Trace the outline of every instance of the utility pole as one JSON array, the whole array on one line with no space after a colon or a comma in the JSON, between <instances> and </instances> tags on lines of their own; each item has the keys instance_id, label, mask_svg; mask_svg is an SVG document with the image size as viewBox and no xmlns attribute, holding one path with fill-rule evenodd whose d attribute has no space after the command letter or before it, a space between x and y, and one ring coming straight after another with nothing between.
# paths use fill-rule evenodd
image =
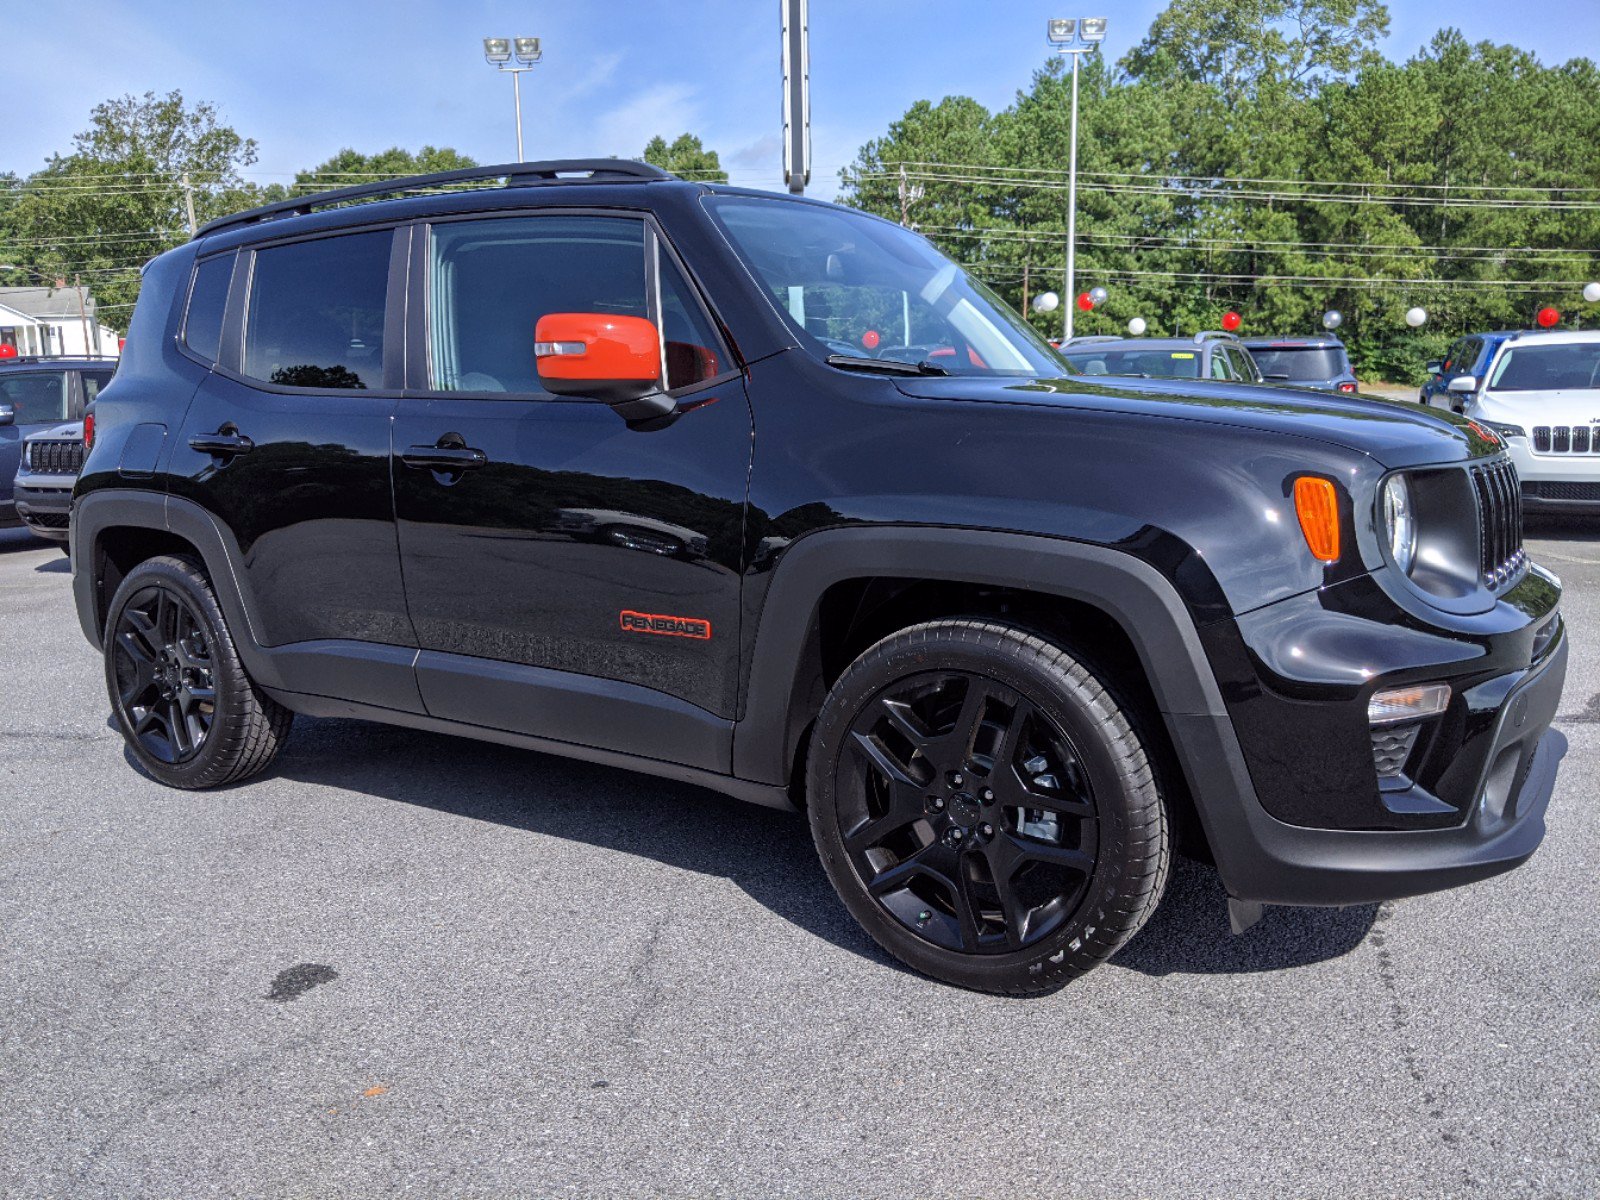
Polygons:
<instances>
[{"instance_id":1,"label":"utility pole","mask_svg":"<svg viewBox=\"0 0 1600 1200\"><path fill-rule=\"evenodd\" d=\"M512 74L513 82L518 162L526 161L524 149L522 111L520 96L520 74L536 65L542 58L542 39L535 37L517 37L513 38L484 38L483 43L486 61L500 71ZM511 64L514 55L515 65Z\"/></svg>"},{"instance_id":2,"label":"utility pole","mask_svg":"<svg viewBox=\"0 0 1600 1200\"><path fill-rule=\"evenodd\" d=\"M197 234L197 224L193 194L194 190L190 180L189 172L185 171L181 176L180 185L183 190L185 202L189 234L192 240Z\"/></svg>"},{"instance_id":3,"label":"utility pole","mask_svg":"<svg viewBox=\"0 0 1600 1200\"><path fill-rule=\"evenodd\" d=\"M802 195L809 180L811 164L809 81L808 0L779 0L781 16L783 93L783 171L786 184L791 194Z\"/></svg>"},{"instance_id":4,"label":"utility pole","mask_svg":"<svg viewBox=\"0 0 1600 1200\"><path fill-rule=\"evenodd\" d=\"M74 281L80 317L80 321L83 339L84 353L88 354L93 352L90 347L90 334L81 279L81 275L75 274Z\"/></svg>"},{"instance_id":5,"label":"utility pole","mask_svg":"<svg viewBox=\"0 0 1600 1200\"><path fill-rule=\"evenodd\" d=\"M909 218L910 206L920 200L925 192L921 184L909 184L906 167L902 163L899 168L898 195L900 210L900 224L906 228L915 228Z\"/></svg>"}]
</instances>

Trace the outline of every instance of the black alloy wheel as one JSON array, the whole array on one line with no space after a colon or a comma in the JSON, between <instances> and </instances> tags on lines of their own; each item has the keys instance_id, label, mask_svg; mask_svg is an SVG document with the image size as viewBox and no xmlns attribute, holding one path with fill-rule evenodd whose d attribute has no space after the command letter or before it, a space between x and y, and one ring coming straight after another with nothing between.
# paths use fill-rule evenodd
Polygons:
<instances>
[{"instance_id":1,"label":"black alloy wheel","mask_svg":"<svg viewBox=\"0 0 1600 1200\"><path fill-rule=\"evenodd\" d=\"M279 752L291 725L293 714L252 682L239 657L222 610L204 570L197 561L185 557L159 556L133 566L121 583L110 603L104 639L106 685L117 723L127 743L129 754L144 771L168 786L189 789L207 788L241 780L266 768Z\"/></svg>"},{"instance_id":2,"label":"black alloy wheel","mask_svg":"<svg viewBox=\"0 0 1600 1200\"><path fill-rule=\"evenodd\" d=\"M1110 957L1143 925L1161 898L1169 863L1168 815L1130 711L1095 673L1057 643L999 621L975 618L938 620L899 631L866 650L836 680L819 714L808 753L806 804L823 866L846 906L878 944L915 969L956 985L1003 994L1033 995L1051 991Z\"/></svg>"},{"instance_id":3,"label":"black alloy wheel","mask_svg":"<svg viewBox=\"0 0 1600 1200\"><path fill-rule=\"evenodd\" d=\"M154 583L131 595L122 607L109 649L116 680L115 704L124 727L150 757L169 765L183 764L202 752L216 716L216 691L213 678L211 648L198 613L184 595L162 583Z\"/></svg>"},{"instance_id":4,"label":"black alloy wheel","mask_svg":"<svg viewBox=\"0 0 1600 1200\"><path fill-rule=\"evenodd\" d=\"M939 946L968 953L990 954L1022 949L1059 927L1083 895L1096 865L1097 823L1093 793L1069 736L1016 690L969 672L928 672L906 678L881 691L851 725L847 755L840 757L837 779L845 846L858 874L877 903L909 931Z\"/></svg>"}]
</instances>

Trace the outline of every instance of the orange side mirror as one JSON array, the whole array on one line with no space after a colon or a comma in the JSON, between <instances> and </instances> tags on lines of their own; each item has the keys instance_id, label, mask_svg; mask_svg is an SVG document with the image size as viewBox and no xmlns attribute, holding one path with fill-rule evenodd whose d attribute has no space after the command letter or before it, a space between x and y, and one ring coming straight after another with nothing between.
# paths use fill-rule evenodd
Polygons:
<instances>
[{"instance_id":1,"label":"orange side mirror","mask_svg":"<svg viewBox=\"0 0 1600 1200\"><path fill-rule=\"evenodd\" d=\"M535 332L535 353L540 381L547 390L558 395L589 398L613 405L633 403L657 394L660 390L662 355L660 336L652 322L639 317L594 313L555 313L539 317ZM658 411L670 411L670 400L664 409L657 405Z\"/></svg>"}]
</instances>

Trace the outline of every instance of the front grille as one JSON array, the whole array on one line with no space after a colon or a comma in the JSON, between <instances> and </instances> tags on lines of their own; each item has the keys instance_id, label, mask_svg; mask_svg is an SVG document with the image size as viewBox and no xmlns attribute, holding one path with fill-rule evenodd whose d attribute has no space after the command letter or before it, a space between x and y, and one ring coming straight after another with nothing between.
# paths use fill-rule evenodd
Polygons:
<instances>
[{"instance_id":1,"label":"front grille","mask_svg":"<svg viewBox=\"0 0 1600 1200\"><path fill-rule=\"evenodd\" d=\"M1400 727L1372 728L1371 737L1375 768L1380 778L1392 778L1402 773L1417 739L1420 727L1417 723Z\"/></svg>"},{"instance_id":2,"label":"front grille","mask_svg":"<svg viewBox=\"0 0 1600 1200\"><path fill-rule=\"evenodd\" d=\"M85 448L81 441L55 440L31 440L26 445L26 460L29 471L46 474L65 474L76 475L81 469L85 455Z\"/></svg>"},{"instance_id":3,"label":"front grille","mask_svg":"<svg viewBox=\"0 0 1600 1200\"><path fill-rule=\"evenodd\" d=\"M1557 481L1524 481L1521 486L1522 495L1537 499L1564 501L1581 501L1600 502L1600 483Z\"/></svg>"},{"instance_id":4,"label":"front grille","mask_svg":"<svg viewBox=\"0 0 1600 1200\"><path fill-rule=\"evenodd\" d=\"M1471 475L1478 502L1480 533L1480 571L1484 584L1492 589L1497 588L1516 576L1526 564L1522 543L1521 491L1515 469L1507 459L1501 459L1486 465L1471 467Z\"/></svg>"},{"instance_id":5,"label":"front grille","mask_svg":"<svg viewBox=\"0 0 1600 1200\"><path fill-rule=\"evenodd\" d=\"M1583 454L1600 453L1600 438L1589 425L1573 426L1535 426L1532 430L1532 442L1535 453L1552 454Z\"/></svg>"}]
</instances>

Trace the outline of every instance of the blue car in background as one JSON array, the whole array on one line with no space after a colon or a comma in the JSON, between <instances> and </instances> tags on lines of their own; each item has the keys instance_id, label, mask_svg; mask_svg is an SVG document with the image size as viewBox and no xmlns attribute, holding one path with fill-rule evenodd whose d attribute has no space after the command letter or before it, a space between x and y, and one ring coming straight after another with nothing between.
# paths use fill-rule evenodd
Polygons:
<instances>
[{"instance_id":1,"label":"blue car in background","mask_svg":"<svg viewBox=\"0 0 1600 1200\"><path fill-rule=\"evenodd\" d=\"M1427 363L1429 377L1420 390L1419 404L1460 411L1464 400L1448 391L1448 385L1455 378L1469 375L1481 381L1500 346L1513 336L1514 331L1495 331L1466 335L1452 343L1444 360Z\"/></svg>"},{"instance_id":2,"label":"blue car in background","mask_svg":"<svg viewBox=\"0 0 1600 1200\"><path fill-rule=\"evenodd\" d=\"M1336 336L1245 339L1243 344L1255 361L1265 381L1297 387L1351 393L1357 392L1357 383L1344 344Z\"/></svg>"}]
</instances>

